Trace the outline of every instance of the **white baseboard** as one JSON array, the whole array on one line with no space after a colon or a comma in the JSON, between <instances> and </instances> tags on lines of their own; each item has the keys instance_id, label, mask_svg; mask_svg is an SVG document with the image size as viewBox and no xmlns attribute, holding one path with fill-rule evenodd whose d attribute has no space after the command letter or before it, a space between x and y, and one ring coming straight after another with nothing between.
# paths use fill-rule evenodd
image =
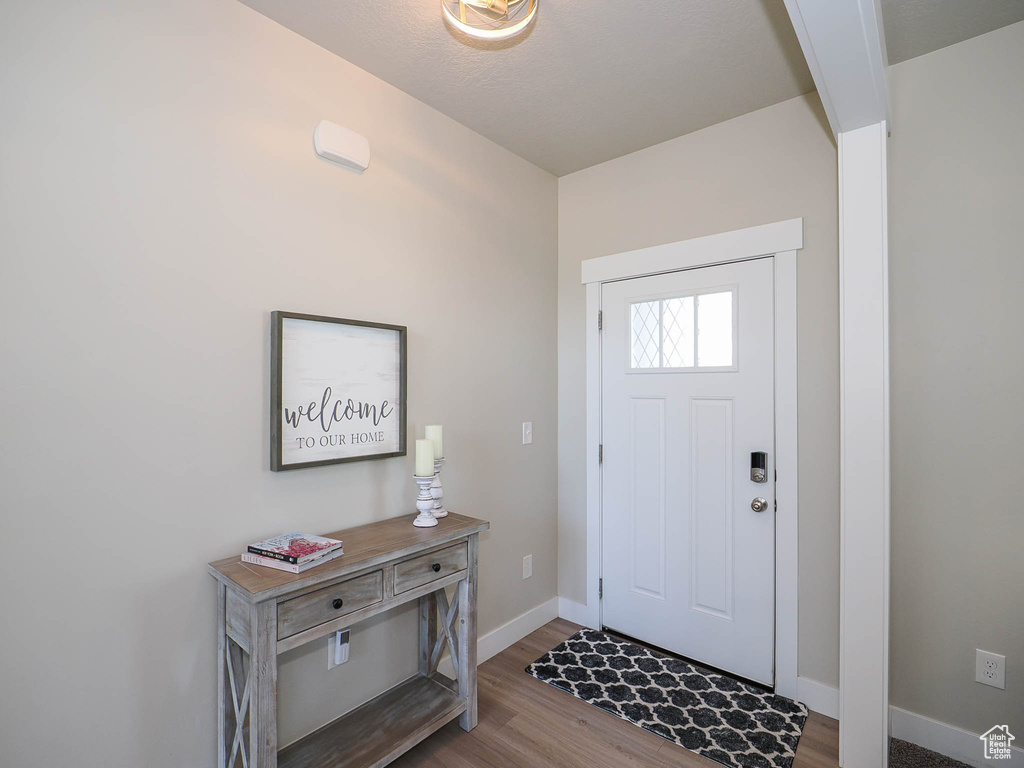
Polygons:
<instances>
[{"instance_id":1,"label":"white baseboard","mask_svg":"<svg viewBox=\"0 0 1024 768\"><path fill-rule=\"evenodd\" d=\"M588 626L587 606L583 604L562 597L558 597L558 616L568 621L585 626Z\"/></svg>"},{"instance_id":2,"label":"white baseboard","mask_svg":"<svg viewBox=\"0 0 1024 768\"><path fill-rule=\"evenodd\" d=\"M895 707L890 706L890 736L915 744L979 768L990 768L994 765L999 765L1003 768L1018 768L1024 765L1024 750L1013 746L1011 760L991 760L984 757L984 746L978 734ZM1024 733L1018 737L1024 740Z\"/></svg>"},{"instance_id":3,"label":"white baseboard","mask_svg":"<svg viewBox=\"0 0 1024 768\"><path fill-rule=\"evenodd\" d=\"M524 637L558 617L558 598L551 599L488 633L478 638L478 665L496 655ZM454 677L454 670L450 657L445 656L438 666L438 671L449 677Z\"/></svg>"},{"instance_id":4,"label":"white baseboard","mask_svg":"<svg viewBox=\"0 0 1024 768\"><path fill-rule=\"evenodd\" d=\"M835 719L839 717L839 689L831 686L808 678L797 677L797 700L805 704L810 710Z\"/></svg>"},{"instance_id":5,"label":"white baseboard","mask_svg":"<svg viewBox=\"0 0 1024 768\"><path fill-rule=\"evenodd\" d=\"M496 655L524 637L558 617L558 598L552 598L547 601L481 637L478 641L478 662L481 663Z\"/></svg>"}]
</instances>

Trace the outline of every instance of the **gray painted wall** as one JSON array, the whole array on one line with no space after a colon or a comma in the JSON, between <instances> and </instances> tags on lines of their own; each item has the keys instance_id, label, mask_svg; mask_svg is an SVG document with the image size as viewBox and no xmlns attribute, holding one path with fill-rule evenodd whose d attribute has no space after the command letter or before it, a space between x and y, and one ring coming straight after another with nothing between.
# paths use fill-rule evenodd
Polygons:
<instances>
[{"instance_id":1,"label":"gray painted wall","mask_svg":"<svg viewBox=\"0 0 1024 768\"><path fill-rule=\"evenodd\" d=\"M580 263L585 259L797 217L804 217L805 247L798 256L799 325L800 557L799 667L801 676L838 686L838 426L838 260L836 151L816 94L782 103L559 179L559 359L559 595L585 604L585 293L580 281Z\"/></svg>"},{"instance_id":2,"label":"gray painted wall","mask_svg":"<svg viewBox=\"0 0 1024 768\"><path fill-rule=\"evenodd\" d=\"M1024 354L1020 333L1024 327L1024 247L1020 236L1024 202L1024 22L894 66L891 70L893 128L889 151L892 463L891 704L978 733L1005 722L1020 739L1024 718L1024 562L1020 549L1024 536L1024 478L1020 470ZM1005 692L974 682L975 648L1007 655Z\"/></svg>"},{"instance_id":3,"label":"gray painted wall","mask_svg":"<svg viewBox=\"0 0 1024 768\"><path fill-rule=\"evenodd\" d=\"M493 521L481 544L480 626L485 633L556 596L556 179L234 0L105 0L98 3L7 3L0 29L0 295L3 425L0 429L0 579L6 585L0 639L0 763L21 768L64 766L213 766L215 755L215 586L205 562L240 552L248 541L293 529L327 531L414 511L413 457L279 473L268 471L269 316L275 308L409 325L409 438L427 423L445 424L446 498L453 509ZM363 626L352 637L352 662L328 673L324 640L281 658L281 741L291 741L415 670L414 613L407 612ZM323 118L368 135L374 159L363 176L320 160L312 150L312 129ZM534 421L534 445L521 446L522 420ZM521 580L521 558L534 554L533 579Z\"/></svg>"},{"instance_id":4,"label":"gray painted wall","mask_svg":"<svg viewBox=\"0 0 1024 768\"><path fill-rule=\"evenodd\" d=\"M448 498L453 508L493 520L482 542L481 629L485 633L555 595L556 301L558 334L558 585L561 596L584 601L583 295L578 264L587 258L798 216L805 217L805 248L800 257L800 675L836 685L838 644L838 318L835 151L814 96L789 101L557 180L360 70L230 0L169 2L108 0L98 5L20 3L7 10L0 34L0 101L0 315L3 319L1 395L8 406L0 449L2 576L9 630L0 637L0 743L17 766L213 765L214 744L213 586L203 564L286 528L333 529L411 511L411 458L276 474L267 471L268 311L279 308L403 323L410 327L410 431L437 420L446 424ZM1024 572L1013 546L1024 534L1014 501L1024 489L1013 465L1020 414L1022 253L1016 226L1023 203L1024 25L1019 24L892 68L894 127L890 148L893 469L892 702L898 706L977 732L1024 710ZM282 742L287 743L413 670L412 613L375 619L353 634L353 663L327 674L323 642L281 657ZM311 153L311 127L326 117L370 136L374 161L363 177L326 163ZM1009 656L1005 693L972 682L976 646ZM519 446L519 421L534 421L535 445ZM521 556L534 554L534 577L520 580ZM502 199L517 199L518 217L508 217Z\"/></svg>"}]
</instances>

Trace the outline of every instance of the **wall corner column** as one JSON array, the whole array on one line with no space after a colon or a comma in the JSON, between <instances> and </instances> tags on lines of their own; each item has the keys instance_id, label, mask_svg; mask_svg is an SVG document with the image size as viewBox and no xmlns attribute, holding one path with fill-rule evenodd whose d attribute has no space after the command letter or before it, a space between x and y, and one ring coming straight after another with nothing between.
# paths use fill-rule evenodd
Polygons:
<instances>
[{"instance_id":1,"label":"wall corner column","mask_svg":"<svg viewBox=\"0 0 1024 768\"><path fill-rule=\"evenodd\" d=\"M889 472L888 255L887 230L887 122L881 122L838 134L840 275L840 417L841 421L840 626L840 764L846 768L886 768L888 757L889 532L890 501Z\"/></svg>"}]
</instances>

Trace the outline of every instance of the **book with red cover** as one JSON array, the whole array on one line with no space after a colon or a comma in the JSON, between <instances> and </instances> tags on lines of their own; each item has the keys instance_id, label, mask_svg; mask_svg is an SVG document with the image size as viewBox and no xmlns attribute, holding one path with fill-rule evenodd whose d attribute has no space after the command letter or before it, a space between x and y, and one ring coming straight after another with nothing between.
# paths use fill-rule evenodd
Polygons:
<instances>
[{"instance_id":1,"label":"book with red cover","mask_svg":"<svg viewBox=\"0 0 1024 768\"><path fill-rule=\"evenodd\" d=\"M249 545L246 550L250 553L279 560L296 565L300 565L341 547L342 541L314 535L295 532L275 537Z\"/></svg>"}]
</instances>

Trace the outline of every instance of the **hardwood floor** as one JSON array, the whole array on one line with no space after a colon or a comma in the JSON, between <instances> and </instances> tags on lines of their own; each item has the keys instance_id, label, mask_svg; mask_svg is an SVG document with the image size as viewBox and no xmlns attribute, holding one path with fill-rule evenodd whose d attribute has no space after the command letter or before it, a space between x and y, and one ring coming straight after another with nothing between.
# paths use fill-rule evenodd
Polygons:
<instances>
[{"instance_id":1,"label":"hardwood floor","mask_svg":"<svg viewBox=\"0 0 1024 768\"><path fill-rule=\"evenodd\" d=\"M589 768L620 768L624 766L707 768L719 765L569 695L524 673L525 666L576 632L581 627L558 618L481 665L478 670L479 700L479 725L467 734L454 721L393 763L396 768L537 768L541 766L579 766ZM811 712L801 738L793 768L838 768L838 721Z\"/></svg>"}]
</instances>

